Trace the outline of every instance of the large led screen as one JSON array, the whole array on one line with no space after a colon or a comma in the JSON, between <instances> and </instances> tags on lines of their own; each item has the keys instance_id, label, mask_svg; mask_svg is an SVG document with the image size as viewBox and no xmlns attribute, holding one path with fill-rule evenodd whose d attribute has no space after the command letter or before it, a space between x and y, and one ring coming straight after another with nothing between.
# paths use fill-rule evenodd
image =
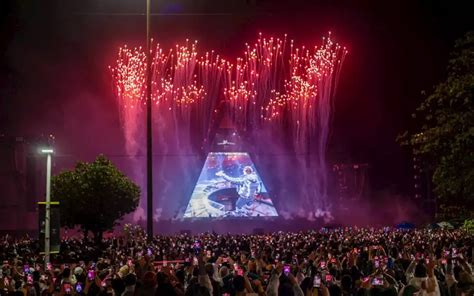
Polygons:
<instances>
[{"instance_id":1,"label":"large led screen","mask_svg":"<svg viewBox=\"0 0 474 296\"><path fill-rule=\"evenodd\" d=\"M259 175L248 153L240 152L211 152L207 157L184 214L184 218L202 218L225 217L267 217L278 216L277 212Z\"/></svg>"}]
</instances>

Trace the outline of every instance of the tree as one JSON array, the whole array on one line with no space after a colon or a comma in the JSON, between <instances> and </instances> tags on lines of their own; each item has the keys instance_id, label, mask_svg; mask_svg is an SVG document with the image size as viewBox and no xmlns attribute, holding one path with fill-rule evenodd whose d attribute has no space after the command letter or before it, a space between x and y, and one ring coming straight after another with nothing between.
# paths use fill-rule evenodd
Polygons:
<instances>
[{"instance_id":1,"label":"tree","mask_svg":"<svg viewBox=\"0 0 474 296\"><path fill-rule=\"evenodd\" d=\"M448 65L447 79L435 87L433 93L427 97L417 109L413 117L421 119L422 126L418 132L413 134L406 133L401 137L402 143L411 146L416 154L421 155L431 164L433 171L434 192L443 200L452 203L471 203L474 199L474 114L473 105L474 83L474 32L469 32L462 38L457 40Z\"/></svg>"},{"instance_id":2,"label":"tree","mask_svg":"<svg viewBox=\"0 0 474 296\"><path fill-rule=\"evenodd\" d=\"M60 202L61 224L70 228L78 226L83 230L86 236L90 230L98 241L102 239L102 233L107 230L111 230L124 215L133 211L137 208L140 197L140 188L116 168L111 161L100 154L93 163L78 162L73 170L63 172L52 178L52 199Z\"/></svg>"}]
</instances>

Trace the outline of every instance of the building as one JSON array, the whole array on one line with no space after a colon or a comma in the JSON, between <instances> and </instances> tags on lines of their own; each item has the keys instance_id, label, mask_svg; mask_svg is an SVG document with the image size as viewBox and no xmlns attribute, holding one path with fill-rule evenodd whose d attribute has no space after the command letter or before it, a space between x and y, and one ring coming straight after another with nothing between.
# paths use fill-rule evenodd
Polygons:
<instances>
[{"instance_id":1,"label":"building","mask_svg":"<svg viewBox=\"0 0 474 296\"><path fill-rule=\"evenodd\" d=\"M433 190L432 176L432 172L429 168L429 166L424 158L420 156L413 153L413 198L418 206L423 209L423 212L430 217L434 218L436 211L436 199Z\"/></svg>"},{"instance_id":2,"label":"building","mask_svg":"<svg viewBox=\"0 0 474 296\"><path fill-rule=\"evenodd\" d=\"M369 191L368 168L368 163L340 163L333 165L333 169L335 185L335 190L334 194L336 199L338 202L359 201L367 197Z\"/></svg>"},{"instance_id":3,"label":"building","mask_svg":"<svg viewBox=\"0 0 474 296\"><path fill-rule=\"evenodd\" d=\"M433 186L432 177L433 173L428 162L426 158L420 155L415 152L416 148L412 150L413 174L413 198L418 206L422 209L425 214L434 219L436 212L436 198L433 192ZM420 133L414 136L421 140L424 134Z\"/></svg>"}]
</instances>

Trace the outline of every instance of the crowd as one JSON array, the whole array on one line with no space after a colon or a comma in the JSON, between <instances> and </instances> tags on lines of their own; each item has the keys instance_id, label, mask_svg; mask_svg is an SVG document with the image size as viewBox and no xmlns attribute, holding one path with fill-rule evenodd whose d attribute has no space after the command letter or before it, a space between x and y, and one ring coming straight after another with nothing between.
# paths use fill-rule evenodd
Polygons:
<instances>
[{"instance_id":1,"label":"crowd","mask_svg":"<svg viewBox=\"0 0 474 296\"><path fill-rule=\"evenodd\" d=\"M391 228L371 229L351 228L323 229L316 231L292 233L281 232L264 235L221 235L209 233L194 236L188 235L156 236L149 240L140 231L128 232L122 236L103 239L99 244L89 239L66 239L62 241L60 253L53 256L51 264L43 265L44 258L38 253L37 241L26 238L19 241L5 236L0 243L0 256L3 261L0 283L1 295L184 295L266 295L270 296L357 295L451 295L474 295L474 284L471 266L473 259L473 236L461 230L424 229L412 230L399 230Z\"/></svg>"}]
</instances>

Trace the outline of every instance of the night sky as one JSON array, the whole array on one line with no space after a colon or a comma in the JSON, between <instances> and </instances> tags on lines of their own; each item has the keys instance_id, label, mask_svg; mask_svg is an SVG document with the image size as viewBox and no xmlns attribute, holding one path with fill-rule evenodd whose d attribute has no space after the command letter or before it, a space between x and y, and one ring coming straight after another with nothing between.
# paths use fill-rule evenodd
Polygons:
<instances>
[{"instance_id":1,"label":"night sky","mask_svg":"<svg viewBox=\"0 0 474 296\"><path fill-rule=\"evenodd\" d=\"M298 44L314 45L330 30L338 41L350 50L343 68L337 96L334 123L328 156L331 162L369 162L371 183L374 190L388 190L398 193L410 193L412 177L408 155L395 141L396 135L415 125L410 115L422 99L421 91L425 90L429 93L433 86L444 78L449 52L455 40L474 27L472 13L466 1L329 1L212 0L164 1L152 0L153 6L152 35L162 43L172 45L187 38L199 40L201 49L214 49L230 59L242 53L244 42L253 42L260 31L270 37L286 34ZM145 33L145 0L80 0L1 1L0 46L0 134L29 137L51 133L56 134L59 167L67 167L79 159L90 159L101 153L118 157L124 154L123 141L118 114L113 95L108 66L113 63L117 49L121 44L144 45Z\"/></svg>"}]
</instances>

